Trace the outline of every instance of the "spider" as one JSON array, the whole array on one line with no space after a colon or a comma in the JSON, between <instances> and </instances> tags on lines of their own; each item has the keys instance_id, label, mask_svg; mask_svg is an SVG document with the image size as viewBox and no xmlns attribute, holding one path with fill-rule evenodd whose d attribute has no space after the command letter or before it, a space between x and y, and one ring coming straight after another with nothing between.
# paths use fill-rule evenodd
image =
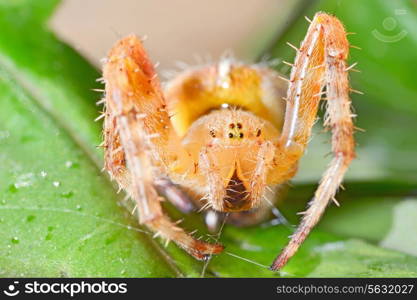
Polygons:
<instances>
[{"instance_id":1,"label":"spider","mask_svg":"<svg viewBox=\"0 0 417 300\"><path fill-rule=\"evenodd\" d=\"M155 234L175 243L197 259L204 260L223 251L222 244L200 241L184 231L163 212L161 202L166 198L186 213L196 207L206 211L206 220L210 229L215 227L222 213L229 216L227 222L242 226L259 223L268 215L276 199L277 187L287 182L296 174L298 162L306 148L321 100L327 103L324 126L332 130L332 147L333 157L298 227L289 242L272 264L271 270L279 270L292 257L320 218L331 200L338 204L334 197L355 154L354 130L349 92L347 59L349 50L345 29L338 19L320 11L310 23L306 36L299 49L291 45L297 52L289 80L285 82L276 72L261 65L249 65L226 59L214 64L191 68L179 74L162 88L154 68L138 36L130 35L117 42L111 50L103 67L105 90L104 134L105 168L109 173L136 203L140 222Z\"/></svg>"}]
</instances>

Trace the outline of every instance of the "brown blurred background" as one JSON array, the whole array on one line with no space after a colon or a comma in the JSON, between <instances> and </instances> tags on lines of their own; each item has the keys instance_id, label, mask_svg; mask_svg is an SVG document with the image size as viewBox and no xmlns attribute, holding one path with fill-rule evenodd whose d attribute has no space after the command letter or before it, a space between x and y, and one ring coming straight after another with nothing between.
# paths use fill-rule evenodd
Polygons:
<instances>
[{"instance_id":1,"label":"brown blurred background","mask_svg":"<svg viewBox=\"0 0 417 300\"><path fill-rule=\"evenodd\" d=\"M59 36L83 54L94 64L98 66L101 58L105 56L108 50L117 39L130 33L134 33L141 36L148 35L146 46L153 60L160 62L162 70L174 67L176 61L196 64L196 56L204 58L210 57L216 59L227 50L232 50L237 57L251 62L271 41L278 29L283 27L288 20L288 15L300 0L213 0L209 1L199 0L177 0L173 1L163 0L65 0L53 16L51 23L53 29Z\"/></svg>"}]
</instances>

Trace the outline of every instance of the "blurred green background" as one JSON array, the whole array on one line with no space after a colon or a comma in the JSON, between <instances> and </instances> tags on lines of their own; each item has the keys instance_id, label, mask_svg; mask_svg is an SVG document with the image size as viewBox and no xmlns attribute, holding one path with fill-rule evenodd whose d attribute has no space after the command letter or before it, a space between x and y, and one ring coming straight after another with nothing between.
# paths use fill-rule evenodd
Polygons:
<instances>
[{"instance_id":1,"label":"blurred green background","mask_svg":"<svg viewBox=\"0 0 417 300\"><path fill-rule=\"evenodd\" d=\"M365 277L417 276L417 140L417 70L417 1L354 0L292 1L230 1L229 5L220 5L223 1L169 1L171 6L141 1L121 7L114 6L116 1L103 1L99 8L92 1L80 6L79 1L35 0L0 0L0 199L0 276L31 276L190 277L209 276L232 277L326 276ZM226 246L226 252L211 259L208 265L195 261L172 244L165 248L135 221L122 194L116 194L113 183L101 172L102 154L96 147L101 141L101 124L93 122L100 108L94 104L101 96L91 90L101 86L95 80L100 76L98 60L116 39L129 32L150 35L146 44L155 60L161 60L160 70L172 67L175 60L194 61L188 58L203 50L213 54L214 61L226 47L233 49L238 57L250 61L266 58L277 61L276 68L285 75L290 72L282 60L292 61L295 53L284 43L300 44L308 25L303 16L311 17L320 10L336 15L346 26L351 44L363 50L351 49L350 63L358 62L359 73L351 73L352 86L365 95L351 95L357 116L356 125L366 131L356 133L358 158L354 161L345 181L346 190L337 195L342 207L330 206L319 225L281 273L272 273L266 268L287 241L293 227L268 222L252 228L226 227L220 239ZM304 208L329 160L329 135L323 132L318 121L313 139L285 200L279 203L279 208L292 225L298 223L296 212ZM196 228L205 234L200 215L194 214L185 217L184 226L190 231ZM174 220L184 217L166 204ZM78 51L90 59L89 63Z\"/></svg>"}]
</instances>

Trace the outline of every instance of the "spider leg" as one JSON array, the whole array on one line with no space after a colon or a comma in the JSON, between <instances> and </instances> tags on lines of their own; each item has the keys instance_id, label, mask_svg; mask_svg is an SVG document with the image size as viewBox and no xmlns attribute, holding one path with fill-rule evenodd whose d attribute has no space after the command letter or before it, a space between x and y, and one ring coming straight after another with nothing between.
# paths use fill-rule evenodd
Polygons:
<instances>
[{"instance_id":1,"label":"spider leg","mask_svg":"<svg viewBox=\"0 0 417 300\"><path fill-rule=\"evenodd\" d=\"M224 219L226 216L226 214L221 212L216 211L211 209L207 209L205 213L205 218L204 216L205 223L209 232L213 234L218 232Z\"/></svg>"},{"instance_id":2,"label":"spider leg","mask_svg":"<svg viewBox=\"0 0 417 300\"><path fill-rule=\"evenodd\" d=\"M161 194L183 213L189 213L196 209L193 203L185 191L182 190L179 186L175 185L172 181L167 178L157 178L154 183L156 190Z\"/></svg>"},{"instance_id":3,"label":"spider leg","mask_svg":"<svg viewBox=\"0 0 417 300\"><path fill-rule=\"evenodd\" d=\"M343 179L345 173L351 161L355 156L354 146L352 114L350 108L349 87L346 63L349 46L343 26L338 19L323 13L317 13L314 18L308 30L306 37L298 51L291 77L288 92L286 117L276 159L278 164L282 163L289 169L297 163L307 144L316 115L322 88L326 84L327 104L327 111L324 125L332 130L332 146L333 158L322 178L318 188L299 226L288 244L272 264L271 269L276 270L281 269L293 255L319 220L328 204L334 197ZM286 173L282 171L280 177L285 178Z\"/></svg>"},{"instance_id":4,"label":"spider leg","mask_svg":"<svg viewBox=\"0 0 417 300\"><path fill-rule=\"evenodd\" d=\"M162 199L158 194L155 188L156 172L166 172L171 168L178 168L178 162L186 163L187 155L180 145L178 139L175 135L165 108L165 104L154 69L149 60L138 38L134 36L129 36L117 43L110 52L108 60L104 67L104 78L106 83L105 144L105 167L118 182L137 203L140 223L144 224L157 235L172 241L198 259L204 259L223 250L223 246L216 244L210 244L196 240L175 224L164 214L160 203Z\"/></svg>"}]
</instances>

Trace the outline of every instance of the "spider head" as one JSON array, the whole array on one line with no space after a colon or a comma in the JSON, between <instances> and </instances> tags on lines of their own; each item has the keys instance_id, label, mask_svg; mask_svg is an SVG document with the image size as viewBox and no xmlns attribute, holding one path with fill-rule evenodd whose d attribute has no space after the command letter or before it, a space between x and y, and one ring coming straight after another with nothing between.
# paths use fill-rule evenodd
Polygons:
<instances>
[{"instance_id":1,"label":"spider head","mask_svg":"<svg viewBox=\"0 0 417 300\"><path fill-rule=\"evenodd\" d=\"M274 156L275 149L274 145L280 132L270 123L249 112L234 108L225 108L213 111L193 123L183 140L183 145L193 157L195 164L194 171L196 180L200 190L204 190L206 200L214 210L225 212L249 210L258 206L264 195L268 170Z\"/></svg>"}]
</instances>

